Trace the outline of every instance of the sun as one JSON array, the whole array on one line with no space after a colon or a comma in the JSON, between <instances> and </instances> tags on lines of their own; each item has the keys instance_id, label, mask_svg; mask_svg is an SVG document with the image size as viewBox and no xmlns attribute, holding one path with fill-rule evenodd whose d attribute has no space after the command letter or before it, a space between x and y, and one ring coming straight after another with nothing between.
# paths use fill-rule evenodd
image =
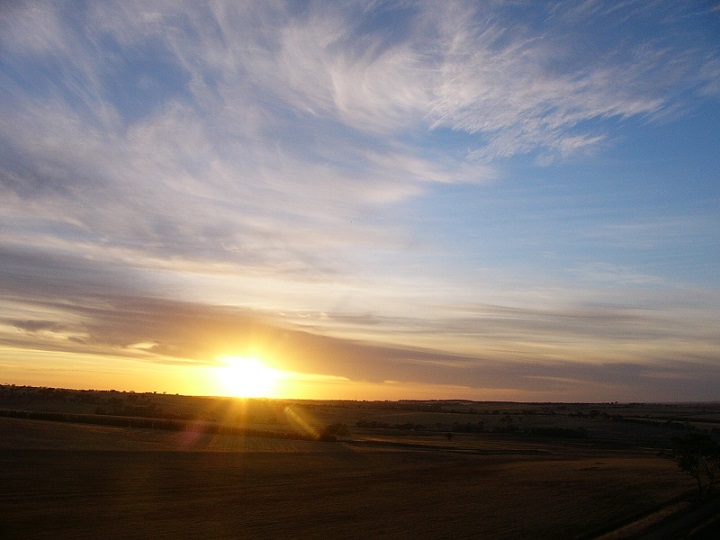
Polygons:
<instances>
[{"instance_id":1,"label":"sun","mask_svg":"<svg viewBox=\"0 0 720 540\"><path fill-rule=\"evenodd\" d=\"M253 398L263 397L268 398L275 397L278 390L279 383L283 377L281 371L270 368L254 357L222 357L223 366L217 368L216 373L219 387L223 389L223 392L234 397Z\"/></svg>"}]
</instances>

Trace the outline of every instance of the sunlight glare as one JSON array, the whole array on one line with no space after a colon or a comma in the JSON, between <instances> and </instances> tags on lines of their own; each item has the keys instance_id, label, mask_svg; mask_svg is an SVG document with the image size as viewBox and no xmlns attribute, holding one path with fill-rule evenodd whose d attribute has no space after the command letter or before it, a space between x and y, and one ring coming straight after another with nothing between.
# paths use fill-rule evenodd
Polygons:
<instances>
[{"instance_id":1,"label":"sunlight glare","mask_svg":"<svg viewBox=\"0 0 720 540\"><path fill-rule=\"evenodd\" d=\"M277 397L278 384L282 378L282 372L271 368L263 364L260 360L250 357L225 357L221 359L224 365L218 368L216 374L220 388L227 394L235 397L254 398L262 397L267 398Z\"/></svg>"}]
</instances>

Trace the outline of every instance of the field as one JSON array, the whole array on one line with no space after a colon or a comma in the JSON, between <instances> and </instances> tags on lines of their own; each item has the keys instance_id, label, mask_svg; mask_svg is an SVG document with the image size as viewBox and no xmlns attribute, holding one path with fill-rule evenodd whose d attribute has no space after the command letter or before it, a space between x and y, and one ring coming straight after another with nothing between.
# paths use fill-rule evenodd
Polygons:
<instances>
[{"instance_id":1,"label":"field","mask_svg":"<svg viewBox=\"0 0 720 540\"><path fill-rule=\"evenodd\" d=\"M227 413L239 403L168 396L142 397L147 402L157 399L155 413L165 418L177 414L170 404L175 401L188 418L195 405L196 416L209 423L211 410L220 418L249 421L261 436L197 428L198 424L188 421L183 429L154 429L27 418L6 394L0 426L0 538L545 538L623 537L621 527L689 504L694 480L681 474L673 463L657 456L663 442L681 427L688 431L691 421L710 428L717 419L717 407L505 404L470 403L262 402L241 404L242 415ZM26 399L23 411L86 413L67 393L62 401ZM319 433L330 425L337 435L322 441L306 436L309 432ZM119 393L110 397L137 402L140 398ZM625 528L625 537L637 537L638 529ZM293 426L299 431L296 439L286 435ZM637 423L625 421L629 417L645 420Z\"/></svg>"}]
</instances>

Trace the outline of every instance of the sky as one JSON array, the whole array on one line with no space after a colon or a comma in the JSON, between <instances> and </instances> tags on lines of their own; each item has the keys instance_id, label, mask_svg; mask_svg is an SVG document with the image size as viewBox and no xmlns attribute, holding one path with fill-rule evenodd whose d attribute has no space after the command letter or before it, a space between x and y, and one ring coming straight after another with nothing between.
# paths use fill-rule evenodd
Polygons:
<instances>
[{"instance_id":1,"label":"sky","mask_svg":"<svg viewBox=\"0 0 720 540\"><path fill-rule=\"evenodd\" d=\"M380 2L18 1L0 6L0 383L214 395L229 392L222 379L255 376L227 368L244 357L284 375L273 396L326 399L457 399L535 401L720 401L720 3L716 1L578 1Z\"/></svg>"}]
</instances>

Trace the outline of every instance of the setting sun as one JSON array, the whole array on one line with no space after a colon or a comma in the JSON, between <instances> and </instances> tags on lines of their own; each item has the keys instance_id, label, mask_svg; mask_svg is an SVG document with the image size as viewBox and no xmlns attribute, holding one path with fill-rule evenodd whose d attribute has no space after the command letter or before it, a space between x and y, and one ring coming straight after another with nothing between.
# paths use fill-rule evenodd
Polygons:
<instances>
[{"instance_id":1,"label":"setting sun","mask_svg":"<svg viewBox=\"0 0 720 540\"><path fill-rule=\"evenodd\" d=\"M216 374L219 386L227 395L250 398L257 397L277 397L278 384L283 377L283 372L264 365L260 360L250 357L225 357L221 359L224 365L217 368Z\"/></svg>"}]
</instances>

